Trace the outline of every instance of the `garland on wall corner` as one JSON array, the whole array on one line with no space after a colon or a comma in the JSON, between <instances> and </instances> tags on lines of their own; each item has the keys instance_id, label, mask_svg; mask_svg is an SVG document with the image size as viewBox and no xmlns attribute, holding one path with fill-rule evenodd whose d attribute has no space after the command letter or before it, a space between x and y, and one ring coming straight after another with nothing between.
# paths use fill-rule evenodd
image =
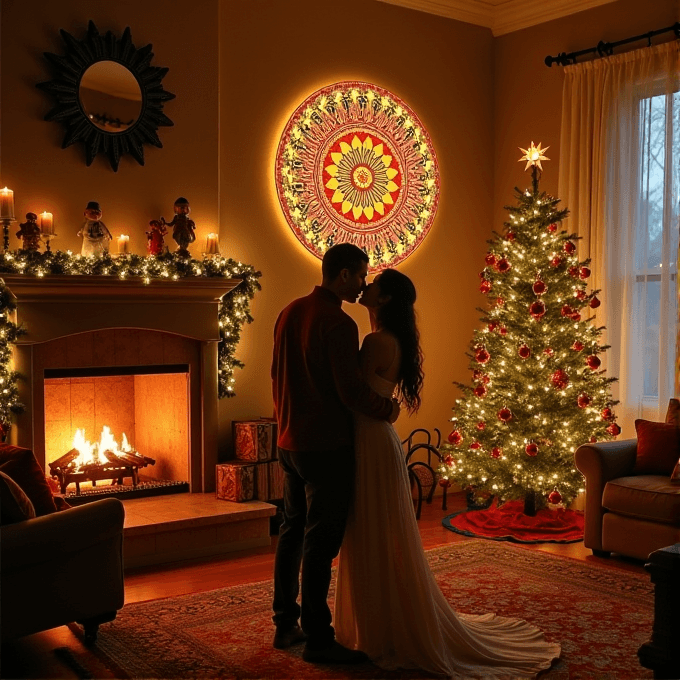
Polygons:
<instances>
[{"instance_id":1,"label":"garland on wall corner","mask_svg":"<svg viewBox=\"0 0 680 680\"><path fill-rule=\"evenodd\" d=\"M244 323L251 323L250 302L261 286L258 280L262 274L252 266L219 256L200 260L180 258L171 253L155 256L145 256L126 254L113 257L108 254L97 257L86 257L66 251L47 252L17 251L0 255L0 274L20 274L39 277L54 275L91 275L116 277L120 279L138 278L148 285L152 279L167 279L176 280L189 277L221 277L242 279L242 283L224 296L217 311L221 339L218 346L218 395L220 399L236 396L234 372L235 368L243 368L244 364L236 358L235 353ZM21 376L11 368L12 350L16 339L28 331L11 322L11 314L16 308L5 282L0 277L0 435L7 433L13 414L21 413L24 407L19 398L17 383Z\"/></svg>"}]
</instances>

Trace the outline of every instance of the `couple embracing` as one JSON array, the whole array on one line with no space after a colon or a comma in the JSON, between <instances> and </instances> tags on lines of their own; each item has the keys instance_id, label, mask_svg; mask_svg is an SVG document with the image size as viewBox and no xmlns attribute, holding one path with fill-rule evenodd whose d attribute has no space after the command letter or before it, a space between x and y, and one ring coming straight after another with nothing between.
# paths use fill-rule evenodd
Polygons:
<instances>
[{"instance_id":1,"label":"couple embracing","mask_svg":"<svg viewBox=\"0 0 680 680\"><path fill-rule=\"evenodd\" d=\"M466 678L531 677L548 667L560 653L560 645L546 642L540 631L524 621L494 616L456 614L442 594L428 566L416 522L405 461L399 437L393 427L402 405L410 414L418 410L423 379L422 360L414 307L417 292L409 278L394 269L383 270L367 287L368 257L352 244L339 244L326 251L322 265L322 284L284 309L276 322L272 374L280 463L284 470L284 517L277 546L274 581L274 647L281 650L304 642L303 659L310 663L349 664L372 662L385 669L415 668L439 676ZM361 294L360 303L368 309L372 329L359 348L358 327L342 309L342 302L355 303ZM340 553L334 617L327 602L333 559Z\"/></svg>"}]
</instances>

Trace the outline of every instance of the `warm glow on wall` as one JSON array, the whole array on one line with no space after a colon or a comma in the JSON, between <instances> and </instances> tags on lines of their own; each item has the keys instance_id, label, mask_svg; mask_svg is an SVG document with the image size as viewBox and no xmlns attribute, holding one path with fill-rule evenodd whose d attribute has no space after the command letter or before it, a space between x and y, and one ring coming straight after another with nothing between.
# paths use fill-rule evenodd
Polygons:
<instances>
[{"instance_id":1,"label":"warm glow on wall","mask_svg":"<svg viewBox=\"0 0 680 680\"><path fill-rule=\"evenodd\" d=\"M301 104L289 119L279 144L276 161L276 183L279 201L287 221L295 235L308 251L320 258L328 247L341 242L353 242L368 253L370 269L374 271L400 263L417 248L429 231L437 209L439 189L439 175L435 153L430 139L418 118L404 102L384 89L367 83L348 81L328 86L316 91Z\"/></svg>"}]
</instances>

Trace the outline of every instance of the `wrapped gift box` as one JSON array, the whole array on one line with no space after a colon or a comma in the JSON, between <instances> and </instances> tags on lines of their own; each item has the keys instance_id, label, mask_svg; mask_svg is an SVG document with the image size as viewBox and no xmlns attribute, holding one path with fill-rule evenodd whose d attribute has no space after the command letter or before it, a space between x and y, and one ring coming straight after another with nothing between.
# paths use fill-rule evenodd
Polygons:
<instances>
[{"instance_id":1,"label":"wrapped gift box","mask_svg":"<svg viewBox=\"0 0 680 680\"><path fill-rule=\"evenodd\" d=\"M253 500L255 489L255 465L242 462L235 462L231 463L219 464L216 467L216 497L219 499L240 502Z\"/></svg>"},{"instance_id":2,"label":"wrapped gift box","mask_svg":"<svg viewBox=\"0 0 680 680\"><path fill-rule=\"evenodd\" d=\"M262 501L266 501L270 500L270 462L263 462L256 465L255 475L256 481L256 494L255 498Z\"/></svg>"},{"instance_id":3,"label":"wrapped gift box","mask_svg":"<svg viewBox=\"0 0 680 680\"><path fill-rule=\"evenodd\" d=\"M276 456L276 423L271 418L245 421L233 421L233 436L235 448L235 455L237 459L250 462L261 462L273 460Z\"/></svg>"},{"instance_id":4,"label":"wrapped gift box","mask_svg":"<svg viewBox=\"0 0 680 680\"><path fill-rule=\"evenodd\" d=\"M270 495L268 500L279 499L283 499L284 481L284 472L278 461L271 461L267 464L269 468L269 493Z\"/></svg>"}]
</instances>

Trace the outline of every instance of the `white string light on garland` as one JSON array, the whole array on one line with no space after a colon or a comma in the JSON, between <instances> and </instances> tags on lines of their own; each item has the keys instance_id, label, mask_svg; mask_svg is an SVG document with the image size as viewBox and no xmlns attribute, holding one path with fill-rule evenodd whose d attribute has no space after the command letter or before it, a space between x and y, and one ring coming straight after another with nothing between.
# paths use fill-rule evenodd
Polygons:
<instances>
[{"instance_id":1,"label":"white string light on garland","mask_svg":"<svg viewBox=\"0 0 680 680\"><path fill-rule=\"evenodd\" d=\"M87 257L67 251L46 252L17 251L0 254L0 274L20 274L39 277L65 275L92 275L123 279L138 279L147 286L153 278L175 280L193 277L218 277L242 279L242 283L223 297L218 309L218 325L221 339L218 346L218 395L220 399L235 396L234 370L245 365L234 356L243 325L253 321L250 311L250 301L261 287L258 280L262 274L252 266L229 258L212 256L203 260L183 259L169 253L157 256L142 256L134 254L119 255L115 258L108 254L97 257ZM16 308L6 285L0 277L0 430L7 430L13 414L22 412L24 407L20 401L17 386L20 375L11 366L13 345L19 337L31 329L17 328L9 316Z\"/></svg>"}]
</instances>

